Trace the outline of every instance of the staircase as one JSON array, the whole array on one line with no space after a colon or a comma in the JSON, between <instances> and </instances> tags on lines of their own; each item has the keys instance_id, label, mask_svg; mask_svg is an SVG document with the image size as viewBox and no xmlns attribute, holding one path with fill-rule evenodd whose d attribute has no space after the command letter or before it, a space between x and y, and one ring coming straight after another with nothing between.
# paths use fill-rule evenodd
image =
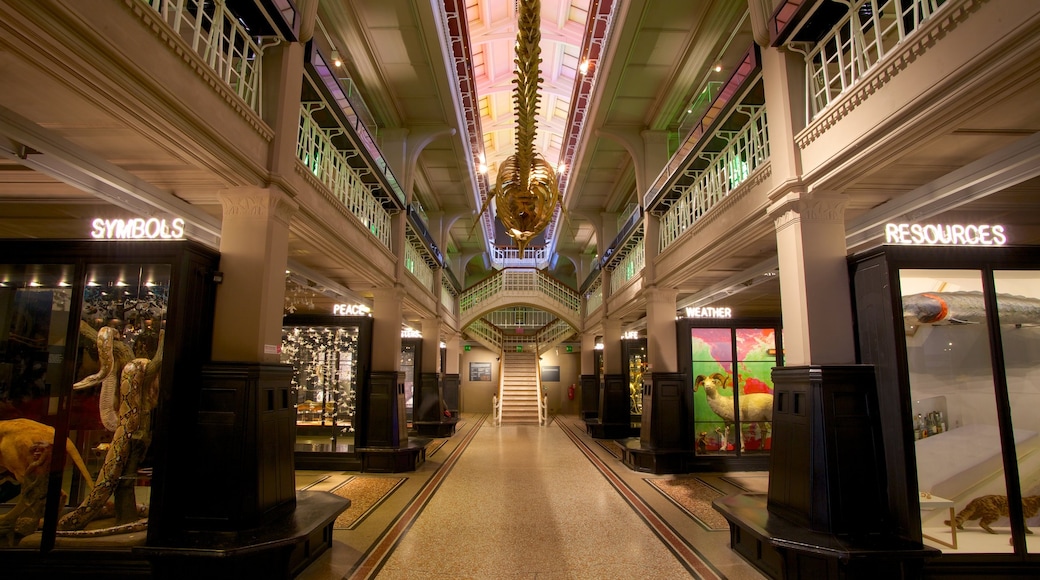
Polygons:
<instances>
[{"instance_id":1,"label":"staircase","mask_svg":"<svg viewBox=\"0 0 1040 580\"><path fill-rule=\"evenodd\" d=\"M501 365L502 379L502 392L500 404L502 408L502 424L539 424L539 406L537 354L533 352L504 352Z\"/></svg>"}]
</instances>

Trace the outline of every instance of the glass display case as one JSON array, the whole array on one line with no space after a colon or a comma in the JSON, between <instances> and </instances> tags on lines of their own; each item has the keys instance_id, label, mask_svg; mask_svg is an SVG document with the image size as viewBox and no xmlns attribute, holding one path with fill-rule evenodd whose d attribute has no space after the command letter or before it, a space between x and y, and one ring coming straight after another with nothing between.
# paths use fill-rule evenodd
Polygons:
<instances>
[{"instance_id":1,"label":"glass display case","mask_svg":"<svg viewBox=\"0 0 1040 580\"><path fill-rule=\"evenodd\" d=\"M370 341L372 320L368 317L346 317L319 315L295 314L283 318L281 362L292 366L294 375L291 384L297 412L297 426L296 453L299 467L301 454L318 454L310 458L337 454L355 455L354 436L357 427L356 414L359 392L370 367Z\"/></svg>"},{"instance_id":2,"label":"glass display case","mask_svg":"<svg viewBox=\"0 0 1040 580\"><path fill-rule=\"evenodd\" d=\"M962 552L1014 552L1012 543L994 538L1012 534L1007 503L1009 474L1004 469L1001 448L999 397L994 396L994 363L1003 358L1011 416L1011 440L1006 443L1015 450L1026 527L1040 525L1040 421L1040 374L1038 370L1040 339L1040 271L994 271L991 294L995 300L995 311L984 297L984 279L982 270L904 269L899 271L918 483L921 500L923 535L946 550ZM1000 336L1001 357L994 357L986 319L991 319ZM1040 551L1040 544L1025 540L1031 552Z\"/></svg>"},{"instance_id":3,"label":"glass display case","mask_svg":"<svg viewBox=\"0 0 1040 580\"><path fill-rule=\"evenodd\" d=\"M647 369L648 362L647 353L647 338L622 339L621 344L623 367L623 373L629 390L630 404L630 413L632 417L632 421L637 423L641 421L643 402L642 398L643 384L643 376Z\"/></svg>"},{"instance_id":4,"label":"glass display case","mask_svg":"<svg viewBox=\"0 0 1040 580\"><path fill-rule=\"evenodd\" d=\"M3 452L0 504L0 550L49 550L53 548L125 548L144 544L150 521L157 522L162 515L153 509L153 480L163 475L152 441L165 442L163 407L177 378L192 374L208 354L213 310L212 289L192 290L189 282L205 278L184 274L187 268L205 264L215 270L216 254L185 242L105 243L44 241L28 243L0 242L1 255L18 257L26 263L0 263L0 448ZM199 331L207 338L192 345L185 340ZM190 267L182 261L190 252L198 262ZM60 476L59 487L50 480Z\"/></svg>"},{"instance_id":5,"label":"glass display case","mask_svg":"<svg viewBox=\"0 0 1040 580\"><path fill-rule=\"evenodd\" d=\"M1028 531L1040 525L1040 299L1040 253L1034 248L887 247L853 261L862 360L877 365L881 400L904 402L890 413L901 425L889 425L885 447L894 449L889 471L906 466L890 485L892 494L906 505L904 516L907 527L928 545L943 550L943 561L954 563L961 554L975 562L1010 562L1040 551L1040 541Z\"/></svg>"},{"instance_id":6,"label":"glass display case","mask_svg":"<svg viewBox=\"0 0 1040 580\"><path fill-rule=\"evenodd\" d=\"M406 420L411 427L413 419L414 392L417 380L420 374L421 344L422 338L402 338L401 345L401 353L399 369L402 374L402 378L404 385Z\"/></svg>"},{"instance_id":7,"label":"glass display case","mask_svg":"<svg viewBox=\"0 0 1040 580\"><path fill-rule=\"evenodd\" d=\"M771 444L773 399L772 368L783 364L779 321L726 319L719 321L684 320L680 325L680 347L688 358L686 374L692 393L692 413L694 452L697 456L725 456L768 455Z\"/></svg>"}]
</instances>

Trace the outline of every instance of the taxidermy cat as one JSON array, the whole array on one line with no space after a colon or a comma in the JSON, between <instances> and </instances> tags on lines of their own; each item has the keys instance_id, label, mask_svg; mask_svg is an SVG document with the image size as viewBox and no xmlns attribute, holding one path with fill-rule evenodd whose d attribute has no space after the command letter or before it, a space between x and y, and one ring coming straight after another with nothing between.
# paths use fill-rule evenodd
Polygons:
<instances>
[{"instance_id":1,"label":"taxidermy cat","mask_svg":"<svg viewBox=\"0 0 1040 580\"><path fill-rule=\"evenodd\" d=\"M998 533L988 526L1001 517L1005 517L1009 515L1008 501L1006 496L998 495L985 495L973 499L955 516L955 522L958 529L963 529L963 522L978 519L980 527L990 533ZM1028 519L1035 516L1040 510L1040 496L1027 496L1022 498L1024 517ZM1026 526L1026 533L1033 534ZM950 525L950 521L946 520L943 524Z\"/></svg>"}]
</instances>

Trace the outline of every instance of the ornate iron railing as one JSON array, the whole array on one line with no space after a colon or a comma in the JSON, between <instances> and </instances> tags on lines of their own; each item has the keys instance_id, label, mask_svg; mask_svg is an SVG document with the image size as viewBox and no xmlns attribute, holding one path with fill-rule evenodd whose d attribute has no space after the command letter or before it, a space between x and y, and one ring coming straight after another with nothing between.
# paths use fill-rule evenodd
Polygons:
<instances>
[{"instance_id":1,"label":"ornate iron railing","mask_svg":"<svg viewBox=\"0 0 1040 580\"><path fill-rule=\"evenodd\" d=\"M504 292L532 293L536 292L562 309L568 311L576 316L580 315L580 296L574 290L540 270L511 268L496 273L468 289L460 297L460 312L463 317L478 308L486 301Z\"/></svg>"},{"instance_id":2,"label":"ornate iron railing","mask_svg":"<svg viewBox=\"0 0 1040 580\"><path fill-rule=\"evenodd\" d=\"M692 226L705 214L747 179L749 175L769 159L769 146L765 106L741 105L734 110L734 114L746 114L749 121L736 133L718 131L715 137L725 139L729 142L721 152L702 153L700 157L708 163L707 167L695 174L695 180L660 219L660 252L666 248Z\"/></svg>"},{"instance_id":3,"label":"ornate iron railing","mask_svg":"<svg viewBox=\"0 0 1040 580\"><path fill-rule=\"evenodd\" d=\"M236 17L227 9L225 0L202 2L195 0L142 0L156 11L177 36L183 39L228 86L255 112L259 112L261 104L260 94L262 49Z\"/></svg>"},{"instance_id":4,"label":"ornate iron railing","mask_svg":"<svg viewBox=\"0 0 1040 580\"><path fill-rule=\"evenodd\" d=\"M577 331L571 325L561 319L557 319L537 333L536 338L537 343L547 348L554 346L565 340Z\"/></svg>"},{"instance_id":5,"label":"ornate iron railing","mask_svg":"<svg viewBox=\"0 0 1040 580\"><path fill-rule=\"evenodd\" d=\"M848 90L869 70L882 60L895 47L920 27L921 23L935 15L947 0L859 0L849 3L849 13L806 54L807 112L810 119L814 117Z\"/></svg>"},{"instance_id":6,"label":"ornate iron railing","mask_svg":"<svg viewBox=\"0 0 1040 580\"><path fill-rule=\"evenodd\" d=\"M623 286L642 272L645 264L645 238L636 243L628 254L621 260L616 268L611 271L610 281L611 283L611 294L615 293Z\"/></svg>"},{"instance_id":7,"label":"ornate iron railing","mask_svg":"<svg viewBox=\"0 0 1040 580\"><path fill-rule=\"evenodd\" d=\"M512 307L498 310L486 314L482 317L492 324L500 328L511 328L515 327L530 328L542 328L556 319L556 316L549 312L537 309L525 307Z\"/></svg>"},{"instance_id":8,"label":"ornate iron railing","mask_svg":"<svg viewBox=\"0 0 1040 580\"><path fill-rule=\"evenodd\" d=\"M547 248L543 247L533 248L525 248L522 254L516 247L494 246L492 250L492 261L495 267L507 268L516 267L521 267L530 268L533 264L535 268L547 267L551 255Z\"/></svg>"},{"instance_id":9,"label":"ornate iron railing","mask_svg":"<svg viewBox=\"0 0 1040 580\"><path fill-rule=\"evenodd\" d=\"M421 254L413 245L406 243L404 246L404 251L405 269L425 288L432 290L433 282L433 273Z\"/></svg>"},{"instance_id":10,"label":"ornate iron railing","mask_svg":"<svg viewBox=\"0 0 1040 580\"><path fill-rule=\"evenodd\" d=\"M603 300L602 273L589 289L585 292L584 296L586 304L585 316L587 316L602 306Z\"/></svg>"},{"instance_id":11,"label":"ornate iron railing","mask_svg":"<svg viewBox=\"0 0 1040 580\"><path fill-rule=\"evenodd\" d=\"M332 141L333 137L342 133L343 128L325 129L318 125L312 117L312 112L324 106L323 104L304 104L301 108L301 116L297 150L297 156L318 180L325 185L340 202L387 248L391 248L390 216L354 169L350 167L343 152L337 149Z\"/></svg>"},{"instance_id":12,"label":"ornate iron railing","mask_svg":"<svg viewBox=\"0 0 1040 580\"><path fill-rule=\"evenodd\" d=\"M441 292L441 303L447 312L454 314L456 313L456 294L448 282L444 281L442 277Z\"/></svg>"}]
</instances>

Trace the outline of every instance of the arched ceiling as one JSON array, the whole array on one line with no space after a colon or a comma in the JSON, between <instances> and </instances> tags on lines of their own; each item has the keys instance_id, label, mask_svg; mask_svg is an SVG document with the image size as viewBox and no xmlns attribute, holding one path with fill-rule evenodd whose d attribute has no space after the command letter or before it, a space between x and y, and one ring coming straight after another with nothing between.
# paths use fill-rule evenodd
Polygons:
<instances>
[{"instance_id":1,"label":"arched ceiling","mask_svg":"<svg viewBox=\"0 0 1040 580\"><path fill-rule=\"evenodd\" d=\"M515 117L513 105L515 42L517 31L517 3L498 0L471 0L466 7L472 57L472 68L475 78L484 149L489 179L494 179L501 161L515 152ZM541 0L541 106L537 120L538 132L535 147L549 162L558 165L570 106L570 102L581 59L580 50L588 16L589 0Z\"/></svg>"}]
</instances>

